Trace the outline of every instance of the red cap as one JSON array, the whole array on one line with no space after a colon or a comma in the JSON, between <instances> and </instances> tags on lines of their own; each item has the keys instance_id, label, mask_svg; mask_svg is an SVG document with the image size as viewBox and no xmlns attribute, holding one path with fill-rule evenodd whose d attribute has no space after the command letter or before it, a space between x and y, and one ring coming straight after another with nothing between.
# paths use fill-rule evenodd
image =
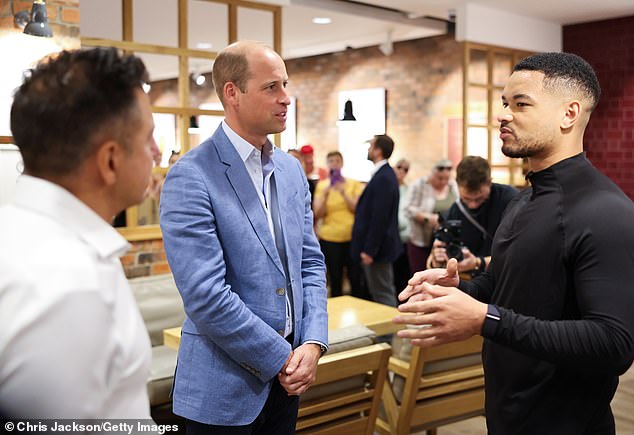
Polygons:
<instances>
[{"instance_id":1,"label":"red cap","mask_svg":"<svg viewBox=\"0 0 634 435\"><path fill-rule=\"evenodd\" d=\"M311 155L314 154L314 150L312 146L310 144L306 144L308 145L305 145L300 148L300 152L303 154L307 154Z\"/></svg>"}]
</instances>

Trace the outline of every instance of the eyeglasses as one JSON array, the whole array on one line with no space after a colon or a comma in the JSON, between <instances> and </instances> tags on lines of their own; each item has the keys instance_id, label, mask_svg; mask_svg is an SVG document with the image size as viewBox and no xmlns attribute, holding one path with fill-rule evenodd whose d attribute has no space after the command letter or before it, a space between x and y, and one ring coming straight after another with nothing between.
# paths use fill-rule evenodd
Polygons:
<instances>
[{"instance_id":1,"label":"eyeglasses","mask_svg":"<svg viewBox=\"0 0 634 435\"><path fill-rule=\"evenodd\" d=\"M437 170L452 170L452 167L450 166L439 166L441 167L436 167Z\"/></svg>"},{"instance_id":2,"label":"eyeglasses","mask_svg":"<svg viewBox=\"0 0 634 435\"><path fill-rule=\"evenodd\" d=\"M396 169L397 169L401 170L407 173L409 169L409 167L402 166L398 166L397 164Z\"/></svg>"}]
</instances>

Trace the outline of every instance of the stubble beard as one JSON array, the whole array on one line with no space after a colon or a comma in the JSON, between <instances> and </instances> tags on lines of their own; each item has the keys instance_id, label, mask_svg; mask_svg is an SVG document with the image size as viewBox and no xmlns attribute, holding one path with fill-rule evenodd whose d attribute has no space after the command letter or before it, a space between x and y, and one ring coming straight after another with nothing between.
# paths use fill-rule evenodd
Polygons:
<instances>
[{"instance_id":1,"label":"stubble beard","mask_svg":"<svg viewBox=\"0 0 634 435\"><path fill-rule=\"evenodd\" d=\"M504 142L501 150L504 155L511 158L528 158L533 157L543 152L545 148L543 141L529 140L524 140L516 138L511 142Z\"/></svg>"}]
</instances>

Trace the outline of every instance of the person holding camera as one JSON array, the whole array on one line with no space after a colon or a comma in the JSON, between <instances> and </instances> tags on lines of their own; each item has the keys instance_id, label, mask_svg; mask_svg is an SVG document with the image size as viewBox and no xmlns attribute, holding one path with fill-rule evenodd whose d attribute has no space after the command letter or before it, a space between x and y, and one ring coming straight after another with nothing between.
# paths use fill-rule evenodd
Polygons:
<instances>
[{"instance_id":1,"label":"person holding camera","mask_svg":"<svg viewBox=\"0 0 634 435\"><path fill-rule=\"evenodd\" d=\"M363 188L360 182L342 176L343 156L339 151L332 151L327 154L327 166L329 170L329 178L319 182L316 187L314 201L314 208L315 220L321 219L318 233L321 249L324 255L330 286L330 296L342 296L343 269L346 268L352 289L357 290L360 286L360 276L361 272L359 262L353 262L350 253L350 245L356 205Z\"/></svg>"},{"instance_id":2,"label":"person holding camera","mask_svg":"<svg viewBox=\"0 0 634 435\"><path fill-rule=\"evenodd\" d=\"M484 158L476 156L465 156L458 165L456 179L458 186L459 198L450 208L441 224L441 228L436 232L431 253L427 260L427 268L445 267L449 258L456 258L458 262L458 271L476 275L485 270L491 259L491 249L493 237L501 221L507 205L515 197L518 192L514 187L496 183L492 183L489 163Z\"/></svg>"}]
</instances>

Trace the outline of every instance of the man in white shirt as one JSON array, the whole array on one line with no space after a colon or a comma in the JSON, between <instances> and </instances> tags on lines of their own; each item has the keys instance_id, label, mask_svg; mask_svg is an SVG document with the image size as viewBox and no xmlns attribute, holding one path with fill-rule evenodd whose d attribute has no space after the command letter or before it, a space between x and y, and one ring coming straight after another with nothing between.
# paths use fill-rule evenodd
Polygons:
<instances>
[{"instance_id":1,"label":"man in white shirt","mask_svg":"<svg viewBox=\"0 0 634 435\"><path fill-rule=\"evenodd\" d=\"M151 356L148 336L118 259L128 248L128 243L108 224L116 213L143 200L152 167L152 156L157 150L153 137L153 123L149 100L141 88L148 75L141 60L133 56L120 56L115 49L95 49L61 53L51 60L42 62L28 75L16 92L11 112L11 127L15 142L22 154L25 171L17 183L14 202L0 209L0 396L0 414L13 418L71 418L75 419L150 418L146 388Z\"/></svg>"}]
</instances>

